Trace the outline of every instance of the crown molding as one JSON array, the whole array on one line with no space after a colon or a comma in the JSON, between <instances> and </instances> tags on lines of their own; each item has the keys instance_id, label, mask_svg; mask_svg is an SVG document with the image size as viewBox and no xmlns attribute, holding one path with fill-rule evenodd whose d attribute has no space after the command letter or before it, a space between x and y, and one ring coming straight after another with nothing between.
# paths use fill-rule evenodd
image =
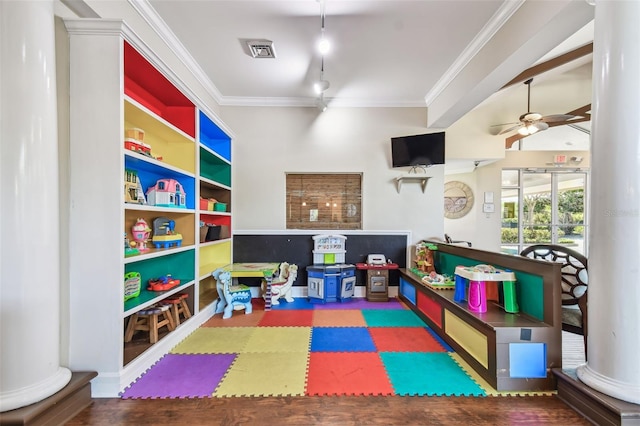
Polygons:
<instances>
[{"instance_id":1,"label":"crown molding","mask_svg":"<svg viewBox=\"0 0 640 426\"><path fill-rule=\"evenodd\" d=\"M520 7L524 4L525 0L518 0L516 1L505 1L498 10L476 36L427 94L425 97L425 102L427 106L431 105L434 101L458 75L503 26Z\"/></svg>"}]
</instances>

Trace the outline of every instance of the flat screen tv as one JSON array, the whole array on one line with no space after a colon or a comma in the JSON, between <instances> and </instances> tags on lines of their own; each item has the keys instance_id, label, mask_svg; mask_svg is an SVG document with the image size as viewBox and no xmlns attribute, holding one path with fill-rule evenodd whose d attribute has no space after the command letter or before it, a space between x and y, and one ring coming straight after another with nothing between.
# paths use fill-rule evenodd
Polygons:
<instances>
[{"instance_id":1,"label":"flat screen tv","mask_svg":"<svg viewBox=\"0 0 640 426\"><path fill-rule=\"evenodd\" d=\"M397 137L391 137L392 167L396 168L409 166L413 167L424 166L428 166L445 163L445 132Z\"/></svg>"}]
</instances>

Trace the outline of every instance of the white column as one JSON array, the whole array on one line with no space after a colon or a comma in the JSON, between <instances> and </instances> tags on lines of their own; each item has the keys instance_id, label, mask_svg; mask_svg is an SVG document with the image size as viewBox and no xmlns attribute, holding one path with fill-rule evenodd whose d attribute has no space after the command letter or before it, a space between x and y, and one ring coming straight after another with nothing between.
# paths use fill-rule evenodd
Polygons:
<instances>
[{"instance_id":1,"label":"white column","mask_svg":"<svg viewBox=\"0 0 640 426\"><path fill-rule=\"evenodd\" d=\"M66 386L72 376L69 370L59 366L60 352L60 281L57 120L53 0L28 1L0 0L0 171L1 181L0 204L0 257L1 261L0 304L0 411L15 409L37 402L50 396Z\"/></svg>"},{"instance_id":2,"label":"white column","mask_svg":"<svg viewBox=\"0 0 640 426\"><path fill-rule=\"evenodd\" d=\"M638 131L640 108L640 1L596 0L593 64L592 145L591 204L589 209L591 228L589 252L588 337L588 363L578 367L577 374L580 380L597 391L628 402L640 403L640 233L640 135Z\"/></svg>"}]
</instances>

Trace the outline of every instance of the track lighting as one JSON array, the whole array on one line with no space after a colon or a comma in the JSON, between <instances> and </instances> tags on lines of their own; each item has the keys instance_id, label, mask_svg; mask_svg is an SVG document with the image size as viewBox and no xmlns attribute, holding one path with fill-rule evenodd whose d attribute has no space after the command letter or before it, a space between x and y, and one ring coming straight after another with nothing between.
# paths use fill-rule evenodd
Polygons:
<instances>
[{"instance_id":1,"label":"track lighting","mask_svg":"<svg viewBox=\"0 0 640 426\"><path fill-rule=\"evenodd\" d=\"M329 51L330 45L325 36L325 0L316 0L320 3L321 9L321 33L320 40L318 44L318 49L321 55L321 62L320 77L318 81L314 83L313 87L315 92L318 97L316 101L316 107L323 112L327 109L327 104L324 100L324 93L330 86L329 81L324 79L324 60L325 54Z\"/></svg>"},{"instance_id":2,"label":"track lighting","mask_svg":"<svg viewBox=\"0 0 640 426\"><path fill-rule=\"evenodd\" d=\"M328 89L330 85L329 81L325 80L320 80L314 84L314 89L316 93L318 95L322 93Z\"/></svg>"},{"instance_id":3,"label":"track lighting","mask_svg":"<svg viewBox=\"0 0 640 426\"><path fill-rule=\"evenodd\" d=\"M324 101L322 97L319 97L316 103L316 107L322 112L326 111L327 107L327 105Z\"/></svg>"},{"instance_id":4,"label":"track lighting","mask_svg":"<svg viewBox=\"0 0 640 426\"><path fill-rule=\"evenodd\" d=\"M320 40L318 44L318 51L319 51L321 55L323 55L327 54L330 50L330 43L323 35Z\"/></svg>"}]
</instances>

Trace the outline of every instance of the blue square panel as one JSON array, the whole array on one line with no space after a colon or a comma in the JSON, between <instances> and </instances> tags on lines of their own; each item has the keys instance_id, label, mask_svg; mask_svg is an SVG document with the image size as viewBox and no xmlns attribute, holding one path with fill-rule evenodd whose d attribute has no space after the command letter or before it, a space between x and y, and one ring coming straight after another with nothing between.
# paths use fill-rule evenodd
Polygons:
<instances>
[{"instance_id":1,"label":"blue square panel","mask_svg":"<svg viewBox=\"0 0 640 426\"><path fill-rule=\"evenodd\" d=\"M509 343L509 350L510 378L547 378L546 361L546 343Z\"/></svg>"},{"instance_id":2,"label":"blue square panel","mask_svg":"<svg viewBox=\"0 0 640 426\"><path fill-rule=\"evenodd\" d=\"M313 327L311 338L311 352L376 352L377 350L371 335L366 327Z\"/></svg>"},{"instance_id":3,"label":"blue square panel","mask_svg":"<svg viewBox=\"0 0 640 426\"><path fill-rule=\"evenodd\" d=\"M414 305L416 305L416 290L414 286L407 281L402 278L400 278L400 288L399 290L401 295L405 297Z\"/></svg>"}]
</instances>

